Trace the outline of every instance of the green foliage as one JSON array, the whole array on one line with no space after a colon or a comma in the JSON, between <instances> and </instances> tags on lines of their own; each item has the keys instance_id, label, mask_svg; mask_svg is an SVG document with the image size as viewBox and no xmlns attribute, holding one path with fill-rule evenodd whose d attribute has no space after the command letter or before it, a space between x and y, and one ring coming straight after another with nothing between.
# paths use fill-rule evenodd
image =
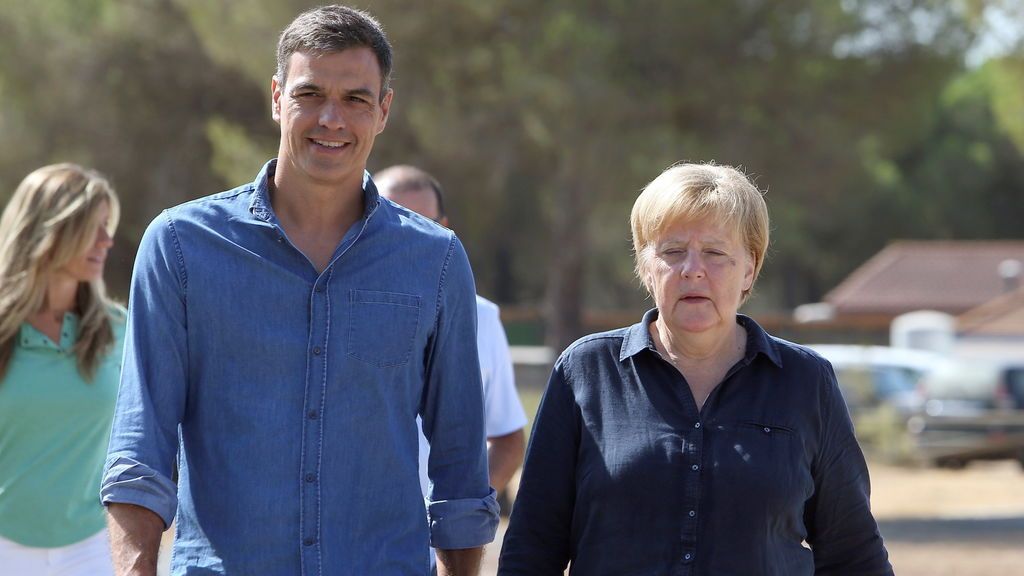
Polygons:
<instances>
[{"instance_id":1,"label":"green foliage","mask_svg":"<svg viewBox=\"0 0 1024 576\"><path fill-rule=\"evenodd\" d=\"M1014 143L1020 152L1024 154L1024 89L1024 53L1015 57L1009 56L1000 59L989 64L991 76L991 104L996 123Z\"/></svg>"},{"instance_id":2,"label":"green foliage","mask_svg":"<svg viewBox=\"0 0 1024 576\"><path fill-rule=\"evenodd\" d=\"M668 165L683 159L741 165L765 189L773 221L773 245L751 309L781 309L816 299L891 238L1021 238L1019 223L1024 215L1024 53L1012 47L979 68L966 68L965 57L993 9L1019 15L1020 0L907 1L711 0L642 3L619 0L438 0L427 4L379 0L364 5L383 22L396 49L395 100L388 128L377 141L370 170L398 162L418 164L437 175L449 192L450 218L470 252L480 292L501 302L547 303L549 340L559 345L578 334L581 306L639 308L649 304L633 277L627 216L638 191ZM153 215L164 206L240 184L277 148L276 128L269 116L269 90L277 34L295 14L316 4L306 0L39 0L30 3L0 1L0 198L35 166L64 159L91 164L110 174L124 197L125 215L120 242L130 247ZM115 287L127 270L113 273Z\"/></svg>"},{"instance_id":3,"label":"green foliage","mask_svg":"<svg viewBox=\"0 0 1024 576\"><path fill-rule=\"evenodd\" d=\"M222 180L224 189L233 187L252 179L269 157L273 156L277 151L266 143L263 145L253 140L244 126L229 121L216 115L208 120L206 128L207 137L212 150L212 156L210 160L210 167L214 174Z\"/></svg>"}]
</instances>

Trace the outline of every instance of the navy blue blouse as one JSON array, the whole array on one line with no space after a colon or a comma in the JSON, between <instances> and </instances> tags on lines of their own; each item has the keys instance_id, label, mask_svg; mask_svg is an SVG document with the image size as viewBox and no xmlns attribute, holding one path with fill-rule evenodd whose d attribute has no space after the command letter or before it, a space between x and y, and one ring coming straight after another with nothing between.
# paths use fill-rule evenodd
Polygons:
<instances>
[{"instance_id":1,"label":"navy blue blouse","mask_svg":"<svg viewBox=\"0 0 1024 576\"><path fill-rule=\"evenodd\" d=\"M658 317L655 309L631 327L585 337L568 348L557 361L536 418L520 486L500 558L499 575L560 576L570 561L572 575L888 575L893 573L869 505L869 474L830 364L806 348L770 336L754 321L740 314L736 319L747 331L746 357L733 366L699 412L683 376L657 353L647 326Z\"/></svg>"}]
</instances>

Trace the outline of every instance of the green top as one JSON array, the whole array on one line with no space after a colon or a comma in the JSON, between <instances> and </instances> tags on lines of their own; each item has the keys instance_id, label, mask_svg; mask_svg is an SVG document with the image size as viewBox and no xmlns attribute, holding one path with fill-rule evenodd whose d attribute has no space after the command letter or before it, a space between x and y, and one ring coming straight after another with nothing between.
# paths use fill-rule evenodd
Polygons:
<instances>
[{"instance_id":1,"label":"green top","mask_svg":"<svg viewBox=\"0 0 1024 576\"><path fill-rule=\"evenodd\" d=\"M60 344L56 343L27 323L22 325L7 373L0 384L0 536L21 544L34 547L58 547L78 542L99 532L104 526L104 513L99 497L101 471L105 458L118 386L124 335L124 314L113 314L114 346L101 363L92 382L85 381L79 373L72 349L78 334L78 316L69 313L64 316Z\"/></svg>"}]
</instances>

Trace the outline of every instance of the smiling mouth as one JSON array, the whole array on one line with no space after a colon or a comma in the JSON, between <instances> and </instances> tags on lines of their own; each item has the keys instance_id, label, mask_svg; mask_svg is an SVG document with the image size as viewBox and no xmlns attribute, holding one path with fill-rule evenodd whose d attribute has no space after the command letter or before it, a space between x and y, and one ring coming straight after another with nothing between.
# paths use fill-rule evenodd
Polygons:
<instances>
[{"instance_id":1,"label":"smiling mouth","mask_svg":"<svg viewBox=\"0 0 1024 576\"><path fill-rule=\"evenodd\" d=\"M334 149L334 150L344 148L350 144L347 142L341 142L313 139L311 137L310 141L316 145L323 148Z\"/></svg>"}]
</instances>

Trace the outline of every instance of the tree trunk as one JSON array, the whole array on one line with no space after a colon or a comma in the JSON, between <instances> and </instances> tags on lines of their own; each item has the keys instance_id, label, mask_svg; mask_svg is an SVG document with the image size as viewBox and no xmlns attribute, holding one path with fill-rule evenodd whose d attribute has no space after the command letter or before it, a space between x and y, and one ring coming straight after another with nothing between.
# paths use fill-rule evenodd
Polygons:
<instances>
[{"instance_id":1,"label":"tree trunk","mask_svg":"<svg viewBox=\"0 0 1024 576\"><path fill-rule=\"evenodd\" d=\"M550 254L544 310L545 330L545 343L559 353L583 334L584 329L582 320L584 299L584 284L586 268L584 248L586 241L588 207L585 200L584 186L580 181L569 182L570 178L561 178L551 220L553 226L552 235L553 243Z\"/></svg>"}]
</instances>

